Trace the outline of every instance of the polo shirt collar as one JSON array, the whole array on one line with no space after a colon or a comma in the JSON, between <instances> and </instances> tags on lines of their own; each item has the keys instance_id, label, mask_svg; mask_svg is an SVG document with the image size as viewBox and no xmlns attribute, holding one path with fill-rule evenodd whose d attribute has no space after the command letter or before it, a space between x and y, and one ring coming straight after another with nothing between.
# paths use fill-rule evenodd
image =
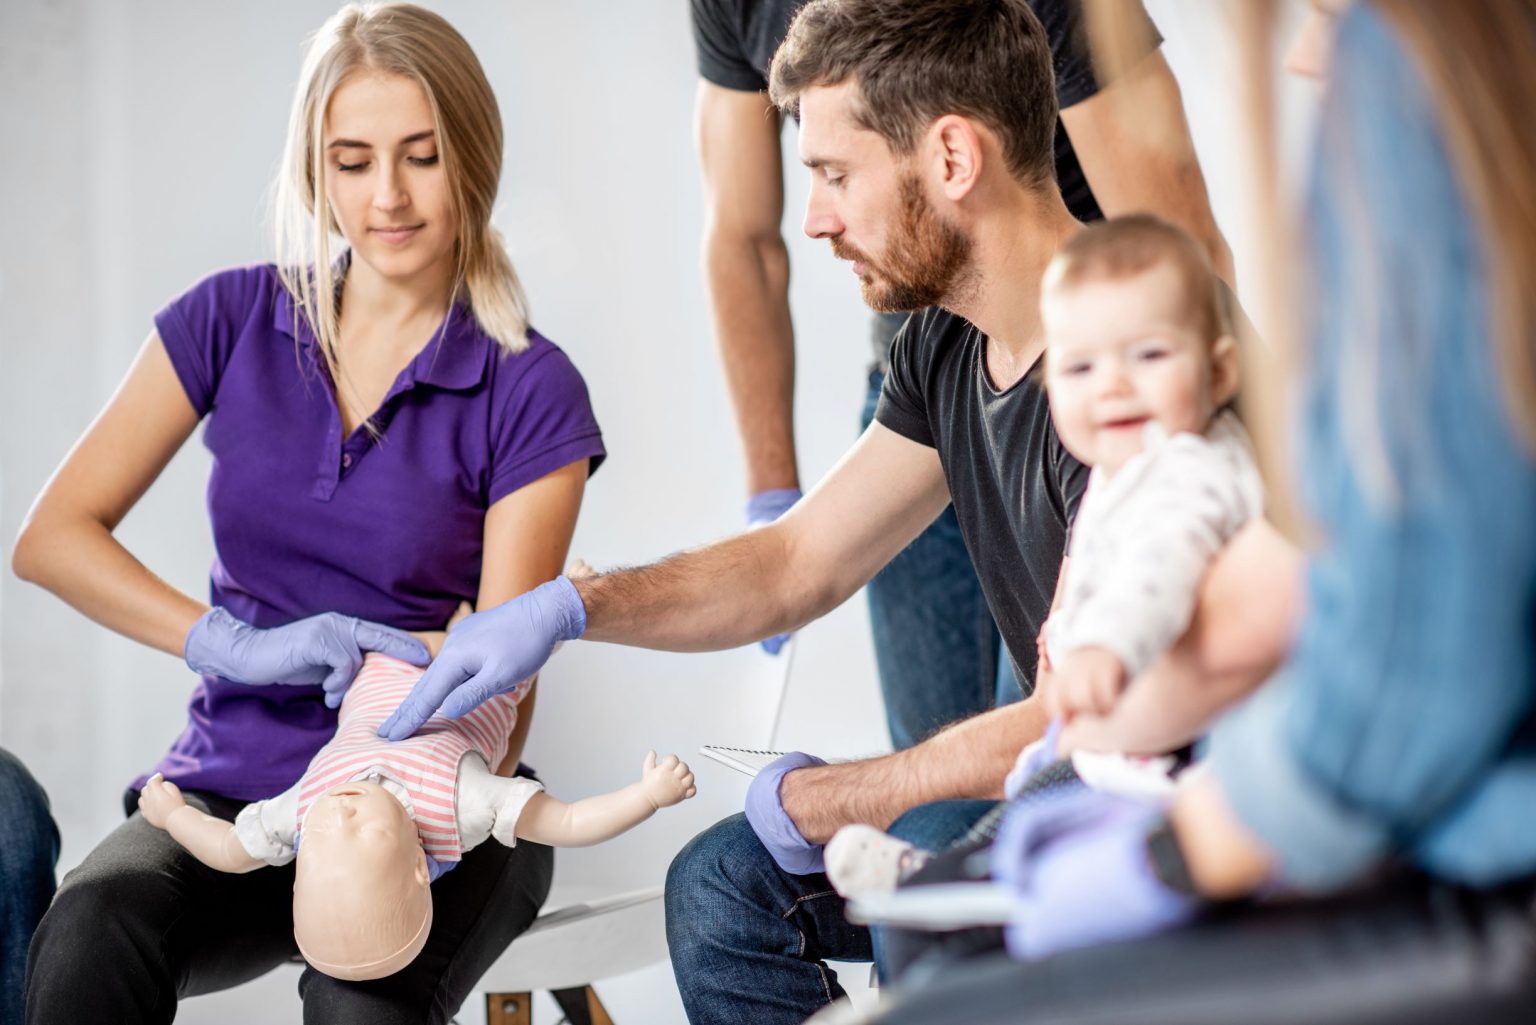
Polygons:
<instances>
[{"instance_id":1,"label":"polo shirt collar","mask_svg":"<svg viewBox=\"0 0 1536 1025\"><path fill-rule=\"evenodd\" d=\"M402 372L396 391L419 383L447 390L469 389L483 383L487 371L489 349L497 344L482 331L466 303L455 303L432 339ZM293 295L279 286L272 321L274 329L292 338L320 364L317 339L297 312Z\"/></svg>"}]
</instances>

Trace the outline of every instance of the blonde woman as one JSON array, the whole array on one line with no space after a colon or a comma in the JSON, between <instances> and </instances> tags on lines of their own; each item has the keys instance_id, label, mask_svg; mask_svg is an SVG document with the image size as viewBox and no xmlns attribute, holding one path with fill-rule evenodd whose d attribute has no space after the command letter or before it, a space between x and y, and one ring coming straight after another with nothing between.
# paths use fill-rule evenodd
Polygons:
<instances>
[{"instance_id":1,"label":"blonde woman","mask_svg":"<svg viewBox=\"0 0 1536 1025\"><path fill-rule=\"evenodd\" d=\"M151 771L177 783L195 804L222 818L291 786L335 728L335 705L370 649L424 664L461 601L491 607L560 572L588 475L605 454L582 379L562 352L528 327L521 287L489 218L499 179L503 135L495 99L471 48L441 17L407 4L344 8L317 33L300 78L278 190L278 264L216 272L164 307L121 387L39 496L15 548L15 568L108 628L182 658L200 674L183 734L130 788L128 804ZM180 997L236 985L294 956L291 867L231 876L207 870L135 813L68 876L33 943L27 993L29 1021L170 1022ZM424 952L401 973L373 983L347 984L307 970L299 983L306 1021L445 1022L484 969L538 913L553 871L548 847L482 845L435 884L436 920ZM113 529L202 421L214 462L206 498L217 549L208 605L168 586L114 539ZM502 770L515 766L532 712L529 695Z\"/></svg>"}]
</instances>

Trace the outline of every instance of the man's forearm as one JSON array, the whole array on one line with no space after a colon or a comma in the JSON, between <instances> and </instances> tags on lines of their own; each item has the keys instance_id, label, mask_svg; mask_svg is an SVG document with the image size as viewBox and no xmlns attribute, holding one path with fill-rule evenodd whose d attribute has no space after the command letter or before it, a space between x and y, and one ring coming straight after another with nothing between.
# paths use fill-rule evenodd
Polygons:
<instances>
[{"instance_id":1,"label":"man's forearm","mask_svg":"<svg viewBox=\"0 0 1536 1025\"><path fill-rule=\"evenodd\" d=\"M793 398L795 367L793 332L788 302L788 252L780 236L758 239L712 234L706 239L705 260L713 323L744 454L748 492L753 494L772 489L799 487L793 431Z\"/></svg>"},{"instance_id":2,"label":"man's forearm","mask_svg":"<svg viewBox=\"0 0 1536 1025\"><path fill-rule=\"evenodd\" d=\"M824 844L842 826L859 822L884 829L908 809L933 801L957 799L1001 799L1003 782L1022 748L1043 734L1048 720L1041 701L1034 698L993 710L952 725L913 748L887 756L848 763L801 769L786 775L779 791L783 806L807 841Z\"/></svg>"},{"instance_id":3,"label":"man's forearm","mask_svg":"<svg viewBox=\"0 0 1536 1025\"><path fill-rule=\"evenodd\" d=\"M796 585L781 529L771 526L731 537L642 567L631 568L573 581L586 609L587 626L582 638L671 651L708 651L740 646L801 625L825 611L823 594Z\"/></svg>"}]
</instances>

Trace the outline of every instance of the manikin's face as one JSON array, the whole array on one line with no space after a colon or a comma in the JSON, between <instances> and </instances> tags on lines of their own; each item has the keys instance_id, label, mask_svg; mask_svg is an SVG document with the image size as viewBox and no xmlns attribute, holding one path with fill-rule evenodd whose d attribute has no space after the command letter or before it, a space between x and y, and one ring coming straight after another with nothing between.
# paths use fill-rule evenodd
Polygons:
<instances>
[{"instance_id":1,"label":"manikin's face","mask_svg":"<svg viewBox=\"0 0 1536 1025\"><path fill-rule=\"evenodd\" d=\"M1112 474L1142 449L1142 431L1148 421L1156 421L1170 433L1204 433L1216 409L1231 399L1237 383L1232 339L1209 340L1201 336L1187 310L1181 278L1171 266L1161 263L1133 277L1116 280L1090 280L1065 287L1049 287L1042 298L1042 316L1047 341L1046 382L1053 419L1063 444L1080 461Z\"/></svg>"},{"instance_id":2,"label":"manikin's face","mask_svg":"<svg viewBox=\"0 0 1536 1025\"><path fill-rule=\"evenodd\" d=\"M295 936L306 959L318 969L339 978L356 979L376 978L402 968L419 950L431 921L430 879L416 827L400 801L376 783L361 780L336 787L315 801L305 818L301 833L294 894Z\"/></svg>"},{"instance_id":3,"label":"manikin's face","mask_svg":"<svg viewBox=\"0 0 1536 1025\"><path fill-rule=\"evenodd\" d=\"M969 269L970 241L961 229L945 220L930 202L914 160L897 158L880 135L860 126L852 115L858 94L854 82L828 87L812 87L801 96L799 142L801 158L812 174L804 228L809 237L829 239L834 255L851 263L860 281L864 300L873 309L884 312L908 311L944 303Z\"/></svg>"},{"instance_id":4,"label":"manikin's face","mask_svg":"<svg viewBox=\"0 0 1536 1025\"><path fill-rule=\"evenodd\" d=\"M363 70L350 76L334 91L325 119L323 138L326 192L335 218L355 257L383 278L406 281L450 274L458 232L452 211L447 179L439 158L432 113L422 87L406 77Z\"/></svg>"},{"instance_id":5,"label":"manikin's face","mask_svg":"<svg viewBox=\"0 0 1536 1025\"><path fill-rule=\"evenodd\" d=\"M368 861L393 858L408 843L420 849L415 826L402 804L382 786L367 780L358 780L335 787L315 800L304 821L302 844L312 849L318 844L326 848L345 847L351 855Z\"/></svg>"}]
</instances>

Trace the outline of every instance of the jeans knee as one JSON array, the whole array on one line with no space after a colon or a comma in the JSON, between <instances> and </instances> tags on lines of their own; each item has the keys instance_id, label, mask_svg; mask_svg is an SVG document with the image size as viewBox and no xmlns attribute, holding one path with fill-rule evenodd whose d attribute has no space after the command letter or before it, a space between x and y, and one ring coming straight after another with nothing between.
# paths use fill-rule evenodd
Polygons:
<instances>
[{"instance_id":1,"label":"jeans knee","mask_svg":"<svg viewBox=\"0 0 1536 1025\"><path fill-rule=\"evenodd\" d=\"M719 822L694 838L675 856L668 870L665 889L666 920L669 939L675 942L700 933L716 933L734 918L755 889L752 879L760 867L756 863L769 857L742 815L736 815Z\"/></svg>"},{"instance_id":2,"label":"jeans knee","mask_svg":"<svg viewBox=\"0 0 1536 1025\"><path fill-rule=\"evenodd\" d=\"M40 864L46 860L50 874L58 855L58 833L52 818L47 794L22 763L7 751L0 749L0 820L6 823L6 837L0 844L0 858L14 850L18 859L27 863L8 867L13 871L27 869L33 861Z\"/></svg>"},{"instance_id":3,"label":"jeans knee","mask_svg":"<svg viewBox=\"0 0 1536 1025\"><path fill-rule=\"evenodd\" d=\"M972 800L951 800L920 805L906 812L893 822L888 831L892 835L925 850L942 851L965 836L970 827L992 808L996 802Z\"/></svg>"}]
</instances>

